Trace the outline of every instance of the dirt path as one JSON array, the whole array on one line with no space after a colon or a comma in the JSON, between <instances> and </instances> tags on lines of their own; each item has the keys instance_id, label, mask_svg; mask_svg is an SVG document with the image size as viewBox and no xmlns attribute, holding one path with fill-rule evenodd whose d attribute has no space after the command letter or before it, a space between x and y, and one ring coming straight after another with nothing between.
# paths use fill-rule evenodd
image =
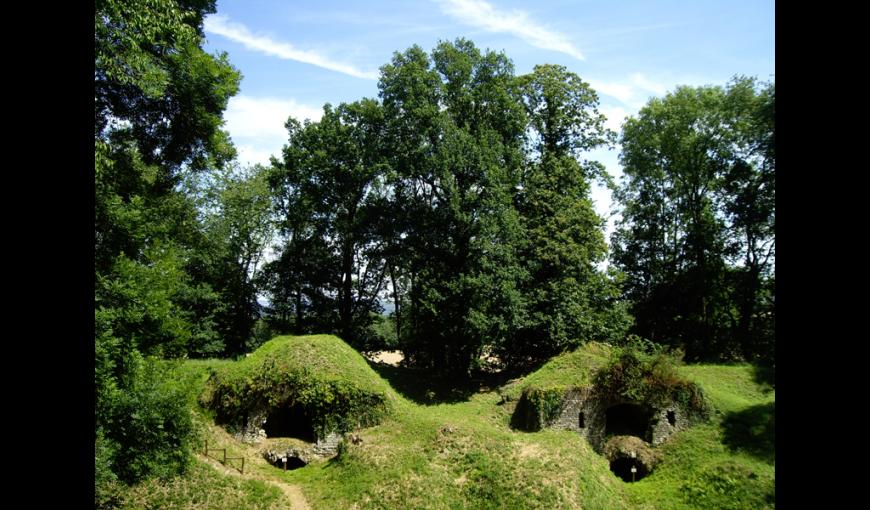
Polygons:
<instances>
[{"instance_id":1,"label":"dirt path","mask_svg":"<svg viewBox=\"0 0 870 510\"><path fill-rule=\"evenodd\" d=\"M220 439L233 442L236 449L243 450L246 458L246 467L244 475L240 473L238 469L223 464L216 459L198 452L197 457L213 466L217 469L226 474L239 477L256 479L272 485L280 489L289 501L293 510L312 510L301 490L298 486L270 478L261 474L254 469L254 464L261 465L268 465L267 461L260 456L256 447L237 443L231 440L231 436L221 429L213 425L208 425L212 432Z\"/></svg>"},{"instance_id":2,"label":"dirt path","mask_svg":"<svg viewBox=\"0 0 870 510\"><path fill-rule=\"evenodd\" d=\"M272 485L281 490L289 501L293 510L312 510L299 487L294 485L267 478L253 472L246 472L243 476L237 469L226 466L219 461L211 457L198 453L197 457L206 462L225 474L243 478L251 478L259 480Z\"/></svg>"}]
</instances>

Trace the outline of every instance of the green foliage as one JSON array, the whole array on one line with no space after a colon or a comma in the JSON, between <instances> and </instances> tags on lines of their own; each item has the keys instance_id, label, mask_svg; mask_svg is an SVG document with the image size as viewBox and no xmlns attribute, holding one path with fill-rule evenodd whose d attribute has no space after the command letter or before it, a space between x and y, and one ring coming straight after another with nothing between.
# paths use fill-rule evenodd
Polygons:
<instances>
[{"instance_id":1,"label":"green foliage","mask_svg":"<svg viewBox=\"0 0 870 510\"><path fill-rule=\"evenodd\" d=\"M623 126L621 158L627 179L616 195L624 210L613 240L613 261L625 274L624 290L636 319L634 331L658 343L682 347L690 360L769 360L773 358L775 295L771 287L775 263L775 172L774 127L775 85L757 83L754 79L737 77L725 87L680 87L663 98L654 98Z\"/></svg>"},{"instance_id":2,"label":"green foliage","mask_svg":"<svg viewBox=\"0 0 870 510\"><path fill-rule=\"evenodd\" d=\"M380 422L391 410L394 397L389 388L371 369L360 355L339 339L332 336L321 335L304 337L278 337L266 343L250 356L216 371L210 379L200 401L216 411L218 419L236 428L243 426L245 414L257 406L265 404L271 407L287 405L300 405L311 419L315 433L321 438L331 431L345 432L360 426L369 426Z\"/></svg>"},{"instance_id":3,"label":"green foliage","mask_svg":"<svg viewBox=\"0 0 870 510\"><path fill-rule=\"evenodd\" d=\"M246 344L246 350L252 352L258 349L263 344L276 336L276 331L270 326L268 321L262 318L257 320L254 324L250 339Z\"/></svg>"},{"instance_id":4,"label":"green foliage","mask_svg":"<svg viewBox=\"0 0 870 510\"><path fill-rule=\"evenodd\" d=\"M662 350L647 341L630 342L625 346L614 349L609 364L598 371L593 380L597 394L613 399L625 399L645 403L654 407L662 407L673 401L699 417L708 417L710 409L702 390L699 386L681 377L677 369L679 362L678 356ZM646 350L645 346L652 347L651 351Z\"/></svg>"},{"instance_id":5,"label":"green foliage","mask_svg":"<svg viewBox=\"0 0 870 510\"><path fill-rule=\"evenodd\" d=\"M134 2L99 0L95 5L94 183L95 187L95 441L97 505L112 504L115 480L128 484L152 475L164 478L183 471L189 463L192 428L185 389L174 384L155 360L144 360L142 354L174 358L191 353L212 354L223 346L215 331L214 313L221 308L217 294L199 276L192 263L202 237L195 202L180 187L182 173L223 165L235 152L222 128L222 113L230 96L237 92L240 75L223 56L210 56L201 49L203 16L215 11L214 1L180 2L169 0Z\"/></svg>"},{"instance_id":6,"label":"green foliage","mask_svg":"<svg viewBox=\"0 0 870 510\"><path fill-rule=\"evenodd\" d=\"M371 325L367 334L368 341L365 342L366 350L393 350L397 348L398 341L396 331L396 318L394 314L389 316L378 314L373 320Z\"/></svg>"},{"instance_id":7,"label":"green foliage","mask_svg":"<svg viewBox=\"0 0 870 510\"><path fill-rule=\"evenodd\" d=\"M151 475L166 478L183 472L188 468L194 433L189 407L190 397L188 390L170 375L169 367L154 359L147 359L133 363L125 372L129 383L122 388L116 387L103 388L98 409L97 447L97 481L109 483L114 479L109 470L120 480L130 484Z\"/></svg>"},{"instance_id":8,"label":"green foliage","mask_svg":"<svg viewBox=\"0 0 870 510\"><path fill-rule=\"evenodd\" d=\"M504 366L521 369L589 341L618 341L632 322L616 285L619 274L597 269L608 251L603 235L604 222L595 212L590 197L591 179L610 181L601 164L579 159L584 152L612 143L614 134L605 129L596 93L576 75L559 66L537 66L530 75L515 77L513 63L502 53L479 50L470 40L441 41L429 55L416 46L396 55L382 70L379 85L381 102L369 99L337 106L326 105L320 122L287 121L289 141L270 176L284 244L281 256L267 270L267 280L275 310L276 329L297 332L336 332L360 350L377 341L370 330L379 293L390 292L396 307L395 338L408 363L467 378L485 352L496 355Z\"/></svg>"},{"instance_id":9,"label":"green foliage","mask_svg":"<svg viewBox=\"0 0 870 510\"><path fill-rule=\"evenodd\" d=\"M202 212L203 236L191 258L190 266L197 279L215 290L216 305L213 309L213 328L223 343L221 350L217 352L201 349L195 352L200 356L220 355L234 356L246 352L260 313L260 306L257 301L257 293L261 275L260 264L263 253L272 239L274 230L271 198L267 180L267 170L260 166L244 169L234 167L205 176L190 176L186 183L192 195L199 200L198 207Z\"/></svg>"},{"instance_id":10,"label":"green foliage","mask_svg":"<svg viewBox=\"0 0 870 510\"><path fill-rule=\"evenodd\" d=\"M119 483L118 478L112 468L112 464L115 452L115 448L112 442L105 439L101 431L98 431L95 443L95 478L94 482L95 492L95 509L107 509L117 507L122 496L122 487Z\"/></svg>"}]
</instances>

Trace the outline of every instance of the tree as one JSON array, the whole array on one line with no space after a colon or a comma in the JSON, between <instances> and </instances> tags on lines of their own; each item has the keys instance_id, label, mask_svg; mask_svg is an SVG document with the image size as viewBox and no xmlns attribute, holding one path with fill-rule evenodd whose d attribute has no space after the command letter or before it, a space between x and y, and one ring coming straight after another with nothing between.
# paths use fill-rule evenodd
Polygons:
<instances>
[{"instance_id":1,"label":"tree","mask_svg":"<svg viewBox=\"0 0 870 510\"><path fill-rule=\"evenodd\" d=\"M336 108L326 105L320 122L301 124L292 119L288 123L289 141L284 150L284 162L276 162L270 180L276 195L276 206L281 216L285 241L281 258L270 266L274 297L295 295L296 331L304 331L303 316L305 307L320 309L312 324L321 330L337 332L347 341L358 347L364 346L372 312L379 309L378 297L383 287L385 269L379 241L373 237L373 201L379 192L379 182L383 170L380 161L384 152L381 147L384 113L376 100L366 99L350 104L343 104Z\"/></svg>"},{"instance_id":2,"label":"tree","mask_svg":"<svg viewBox=\"0 0 870 510\"><path fill-rule=\"evenodd\" d=\"M156 0L146 3L100 0L95 5L95 395L95 434L99 473L113 472L129 483L154 473L165 475L184 469L188 458L189 420L179 392L154 387L150 374L154 363L142 356L180 357L186 354L192 341L207 343L215 339L211 310L216 296L209 286L197 281L190 271L191 252L202 238L195 205L179 186L184 173L222 165L235 155L227 134L220 129L227 101L238 89L239 73L228 64L225 55L211 56L202 51L202 18L215 10L213 1ZM130 432L160 421L167 425L140 443ZM136 447L141 455L135 467L127 466L126 455ZM149 425L136 421L148 415Z\"/></svg>"},{"instance_id":3,"label":"tree","mask_svg":"<svg viewBox=\"0 0 870 510\"><path fill-rule=\"evenodd\" d=\"M221 339L220 350L194 351L201 355L239 355L245 352L256 321L260 314L260 306L257 300L257 287L262 271L261 258L273 239L274 229L271 198L266 168L258 165L243 170L235 165L224 170L208 174L199 179L191 177L191 195L199 197L198 209L202 212L203 235L201 244L192 254L190 268L196 279L209 285L217 294L217 307L214 311L214 327Z\"/></svg>"},{"instance_id":4,"label":"tree","mask_svg":"<svg viewBox=\"0 0 870 510\"><path fill-rule=\"evenodd\" d=\"M417 364L460 375L466 374L489 342L499 341L513 330L523 314L515 287L519 268L515 255L515 240L519 235L516 213L512 205L511 189L518 181L521 167L524 115L513 88L513 66L503 53L481 52L469 41L460 39L452 43L442 42L433 50L431 60L418 46L395 55L391 63L383 67L380 85L387 121L392 208L404 220L393 227L387 244L403 255L391 266L394 292L405 297L397 300L401 311L399 340L407 357Z\"/></svg>"},{"instance_id":5,"label":"tree","mask_svg":"<svg viewBox=\"0 0 870 510\"><path fill-rule=\"evenodd\" d=\"M683 346L691 359L733 358L741 355L751 359L749 325L758 305L760 283L773 262L773 88L760 94L753 79L738 78L726 87L681 87L661 99L652 99L636 118L627 120L622 135L623 151L621 156L627 178L617 197L623 206L623 218L614 239L614 261L627 275L625 290L633 305L636 332L655 341ZM744 254L742 265L737 263L740 253Z\"/></svg>"},{"instance_id":6,"label":"tree","mask_svg":"<svg viewBox=\"0 0 870 510\"><path fill-rule=\"evenodd\" d=\"M519 363L546 358L589 339L618 340L624 334L628 318L618 300L618 293L614 282L596 267L606 256L607 248L603 235L604 222L595 212L590 197L590 183L593 178L608 179L600 163L578 159L584 152L610 143L614 135L604 127L605 118L597 110L597 94L575 74L560 66L535 66L533 72L518 79L532 135L524 175L516 199L524 231L522 255L529 277L521 288L527 297L529 319L514 341L502 349L502 356Z\"/></svg>"}]
</instances>

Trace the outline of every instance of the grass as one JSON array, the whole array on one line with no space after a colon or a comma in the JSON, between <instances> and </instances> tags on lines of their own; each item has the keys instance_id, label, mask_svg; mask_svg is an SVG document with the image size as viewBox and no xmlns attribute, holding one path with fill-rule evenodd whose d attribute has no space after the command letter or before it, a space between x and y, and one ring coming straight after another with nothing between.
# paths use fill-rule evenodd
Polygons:
<instances>
[{"instance_id":1,"label":"grass","mask_svg":"<svg viewBox=\"0 0 870 510\"><path fill-rule=\"evenodd\" d=\"M281 372L306 371L308 376L322 382L339 382L351 384L363 391L382 393L390 392L389 386L371 369L363 356L340 339L332 335L312 335L308 336L279 336L265 343L249 356L238 361L223 366L220 373L229 379L251 377L267 371Z\"/></svg>"},{"instance_id":2,"label":"grass","mask_svg":"<svg viewBox=\"0 0 870 510\"><path fill-rule=\"evenodd\" d=\"M775 392L765 385L756 383L754 368L748 365L688 365L679 368L682 375L700 385L716 410L710 423L696 426L676 435L662 447L663 461L651 475L638 482L626 486L629 499L637 508L672 508L676 510L708 508L734 509L775 507L775 463L774 436Z\"/></svg>"},{"instance_id":3,"label":"grass","mask_svg":"<svg viewBox=\"0 0 870 510\"><path fill-rule=\"evenodd\" d=\"M525 389L536 388L543 390L562 390L574 387L579 388L590 386L597 370L607 364L612 350L607 344L590 342L573 351L556 356L536 371L519 381L509 385L501 391L506 400L517 400Z\"/></svg>"},{"instance_id":4,"label":"grass","mask_svg":"<svg viewBox=\"0 0 870 510\"><path fill-rule=\"evenodd\" d=\"M392 395L394 410L377 425L361 430L362 444L349 444L339 457L314 462L301 469L286 471L271 466L259 455L259 448L241 443L212 421L209 411L197 408L195 415L202 442L207 438L212 448L228 448L228 456L246 456L245 480L219 472L200 462L192 473L166 486L143 484L132 489L125 499L126 508L273 508L281 498L265 480L299 488L312 509L414 509L562 508L605 509L635 508L646 509L774 508L775 452L773 447L775 392L757 383L752 366L695 365L679 367L680 375L701 385L715 410L712 420L675 435L661 447L662 461L649 476L631 485L610 472L607 460L593 452L588 443L571 431L545 429L531 434L510 428L511 396L518 397L525 388L581 386L590 384L595 370L605 364L610 350L602 344L592 344L583 349L555 358L541 369L496 391L491 387L465 387L451 390L446 382L431 379L422 371L395 368L371 370L356 352L338 352L321 360L325 378L347 376ZM177 368L176 374L196 391L204 390L209 374L225 370L240 371L271 357L293 356L298 362L311 354L290 352L289 345L313 346L321 336L302 341L266 344L267 350L235 363L215 360L189 361ZM209 506L205 493L223 494L220 507ZM348 371L335 370L342 363L349 363Z\"/></svg>"},{"instance_id":5,"label":"grass","mask_svg":"<svg viewBox=\"0 0 870 510\"><path fill-rule=\"evenodd\" d=\"M175 478L167 482L155 479L138 484L125 492L118 508L127 509L203 510L221 510L232 508L258 510L276 510L288 507L286 499L278 488L260 480L238 478L224 474L203 461L196 460L187 474Z\"/></svg>"},{"instance_id":6,"label":"grass","mask_svg":"<svg viewBox=\"0 0 870 510\"><path fill-rule=\"evenodd\" d=\"M349 447L347 454L330 462L283 474L286 479L303 487L313 507L330 509L349 508L409 508L432 509L480 508L625 508L621 482L610 473L607 462L593 453L588 445L575 434L550 430L537 434L528 434L511 430L508 426L509 414L498 405L498 394L490 392L473 395L467 402L422 406L407 403L402 405L394 417L378 426L363 431L363 444Z\"/></svg>"}]
</instances>

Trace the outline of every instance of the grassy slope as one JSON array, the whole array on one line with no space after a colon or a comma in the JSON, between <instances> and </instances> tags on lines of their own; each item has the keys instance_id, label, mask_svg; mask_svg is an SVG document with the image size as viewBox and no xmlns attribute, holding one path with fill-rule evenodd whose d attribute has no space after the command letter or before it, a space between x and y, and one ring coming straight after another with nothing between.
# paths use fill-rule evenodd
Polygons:
<instances>
[{"instance_id":1,"label":"grassy slope","mask_svg":"<svg viewBox=\"0 0 870 510\"><path fill-rule=\"evenodd\" d=\"M259 510L275 510L287 508L287 502L279 489L260 480L244 479L226 475L201 460L197 459L192 467L185 476L177 477L170 481L150 480L137 485L125 493L121 507L125 509L140 509L191 510L195 509L212 510L222 510L233 508Z\"/></svg>"},{"instance_id":2,"label":"grassy slope","mask_svg":"<svg viewBox=\"0 0 870 510\"><path fill-rule=\"evenodd\" d=\"M728 366L706 365L681 366L681 373L701 386L712 402L715 412L710 423L697 426L675 436L663 446L664 460L649 477L626 487L630 500L639 508L666 508L681 509L710 508L733 509L774 507L775 469L773 442L773 423L775 392L767 391L753 381L753 368L747 365Z\"/></svg>"},{"instance_id":3,"label":"grassy slope","mask_svg":"<svg viewBox=\"0 0 870 510\"><path fill-rule=\"evenodd\" d=\"M503 395L510 400L517 400L525 388L533 387L545 390L552 389L566 389L570 387L584 387L590 385L596 371L607 363L611 350L609 345L592 342L574 351L556 356L536 371L504 389Z\"/></svg>"},{"instance_id":4,"label":"grassy slope","mask_svg":"<svg viewBox=\"0 0 870 510\"><path fill-rule=\"evenodd\" d=\"M509 428L510 413L496 392L481 392L454 403L421 406L397 395L395 413L380 425L362 430L363 444L351 446L341 460L318 461L296 471L281 471L256 458L257 449L239 443L212 423L201 409L196 412L203 437L217 447L229 447L229 455L246 455L249 463L245 475L281 481L301 487L312 508L593 508L773 508L774 468L772 436L773 392L765 393L754 382L750 366L682 366L681 373L702 386L717 410L712 422L681 433L663 446L664 460L650 476L634 484L625 484L610 472L607 461L593 452L586 442L570 431L545 430L530 434ZM556 358L555 365L549 365L504 389L503 394L519 394L526 385L565 385L556 367L574 367L578 386L590 381L589 362L599 367L606 358L606 346L592 346L586 350ZM136 508L164 506L165 492L175 490L177 503L169 508L211 508L197 504L190 488L136 487ZM225 361L188 361L177 373L200 390L211 369L227 366ZM266 508L269 491L253 485L248 489L233 487L234 493L249 491L248 499L239 499L236 508ZM189 481L219 488L218 479L200 479L193 476ZM377 387L389 384L375 374Z\"/></svg>"}]
</instances>

